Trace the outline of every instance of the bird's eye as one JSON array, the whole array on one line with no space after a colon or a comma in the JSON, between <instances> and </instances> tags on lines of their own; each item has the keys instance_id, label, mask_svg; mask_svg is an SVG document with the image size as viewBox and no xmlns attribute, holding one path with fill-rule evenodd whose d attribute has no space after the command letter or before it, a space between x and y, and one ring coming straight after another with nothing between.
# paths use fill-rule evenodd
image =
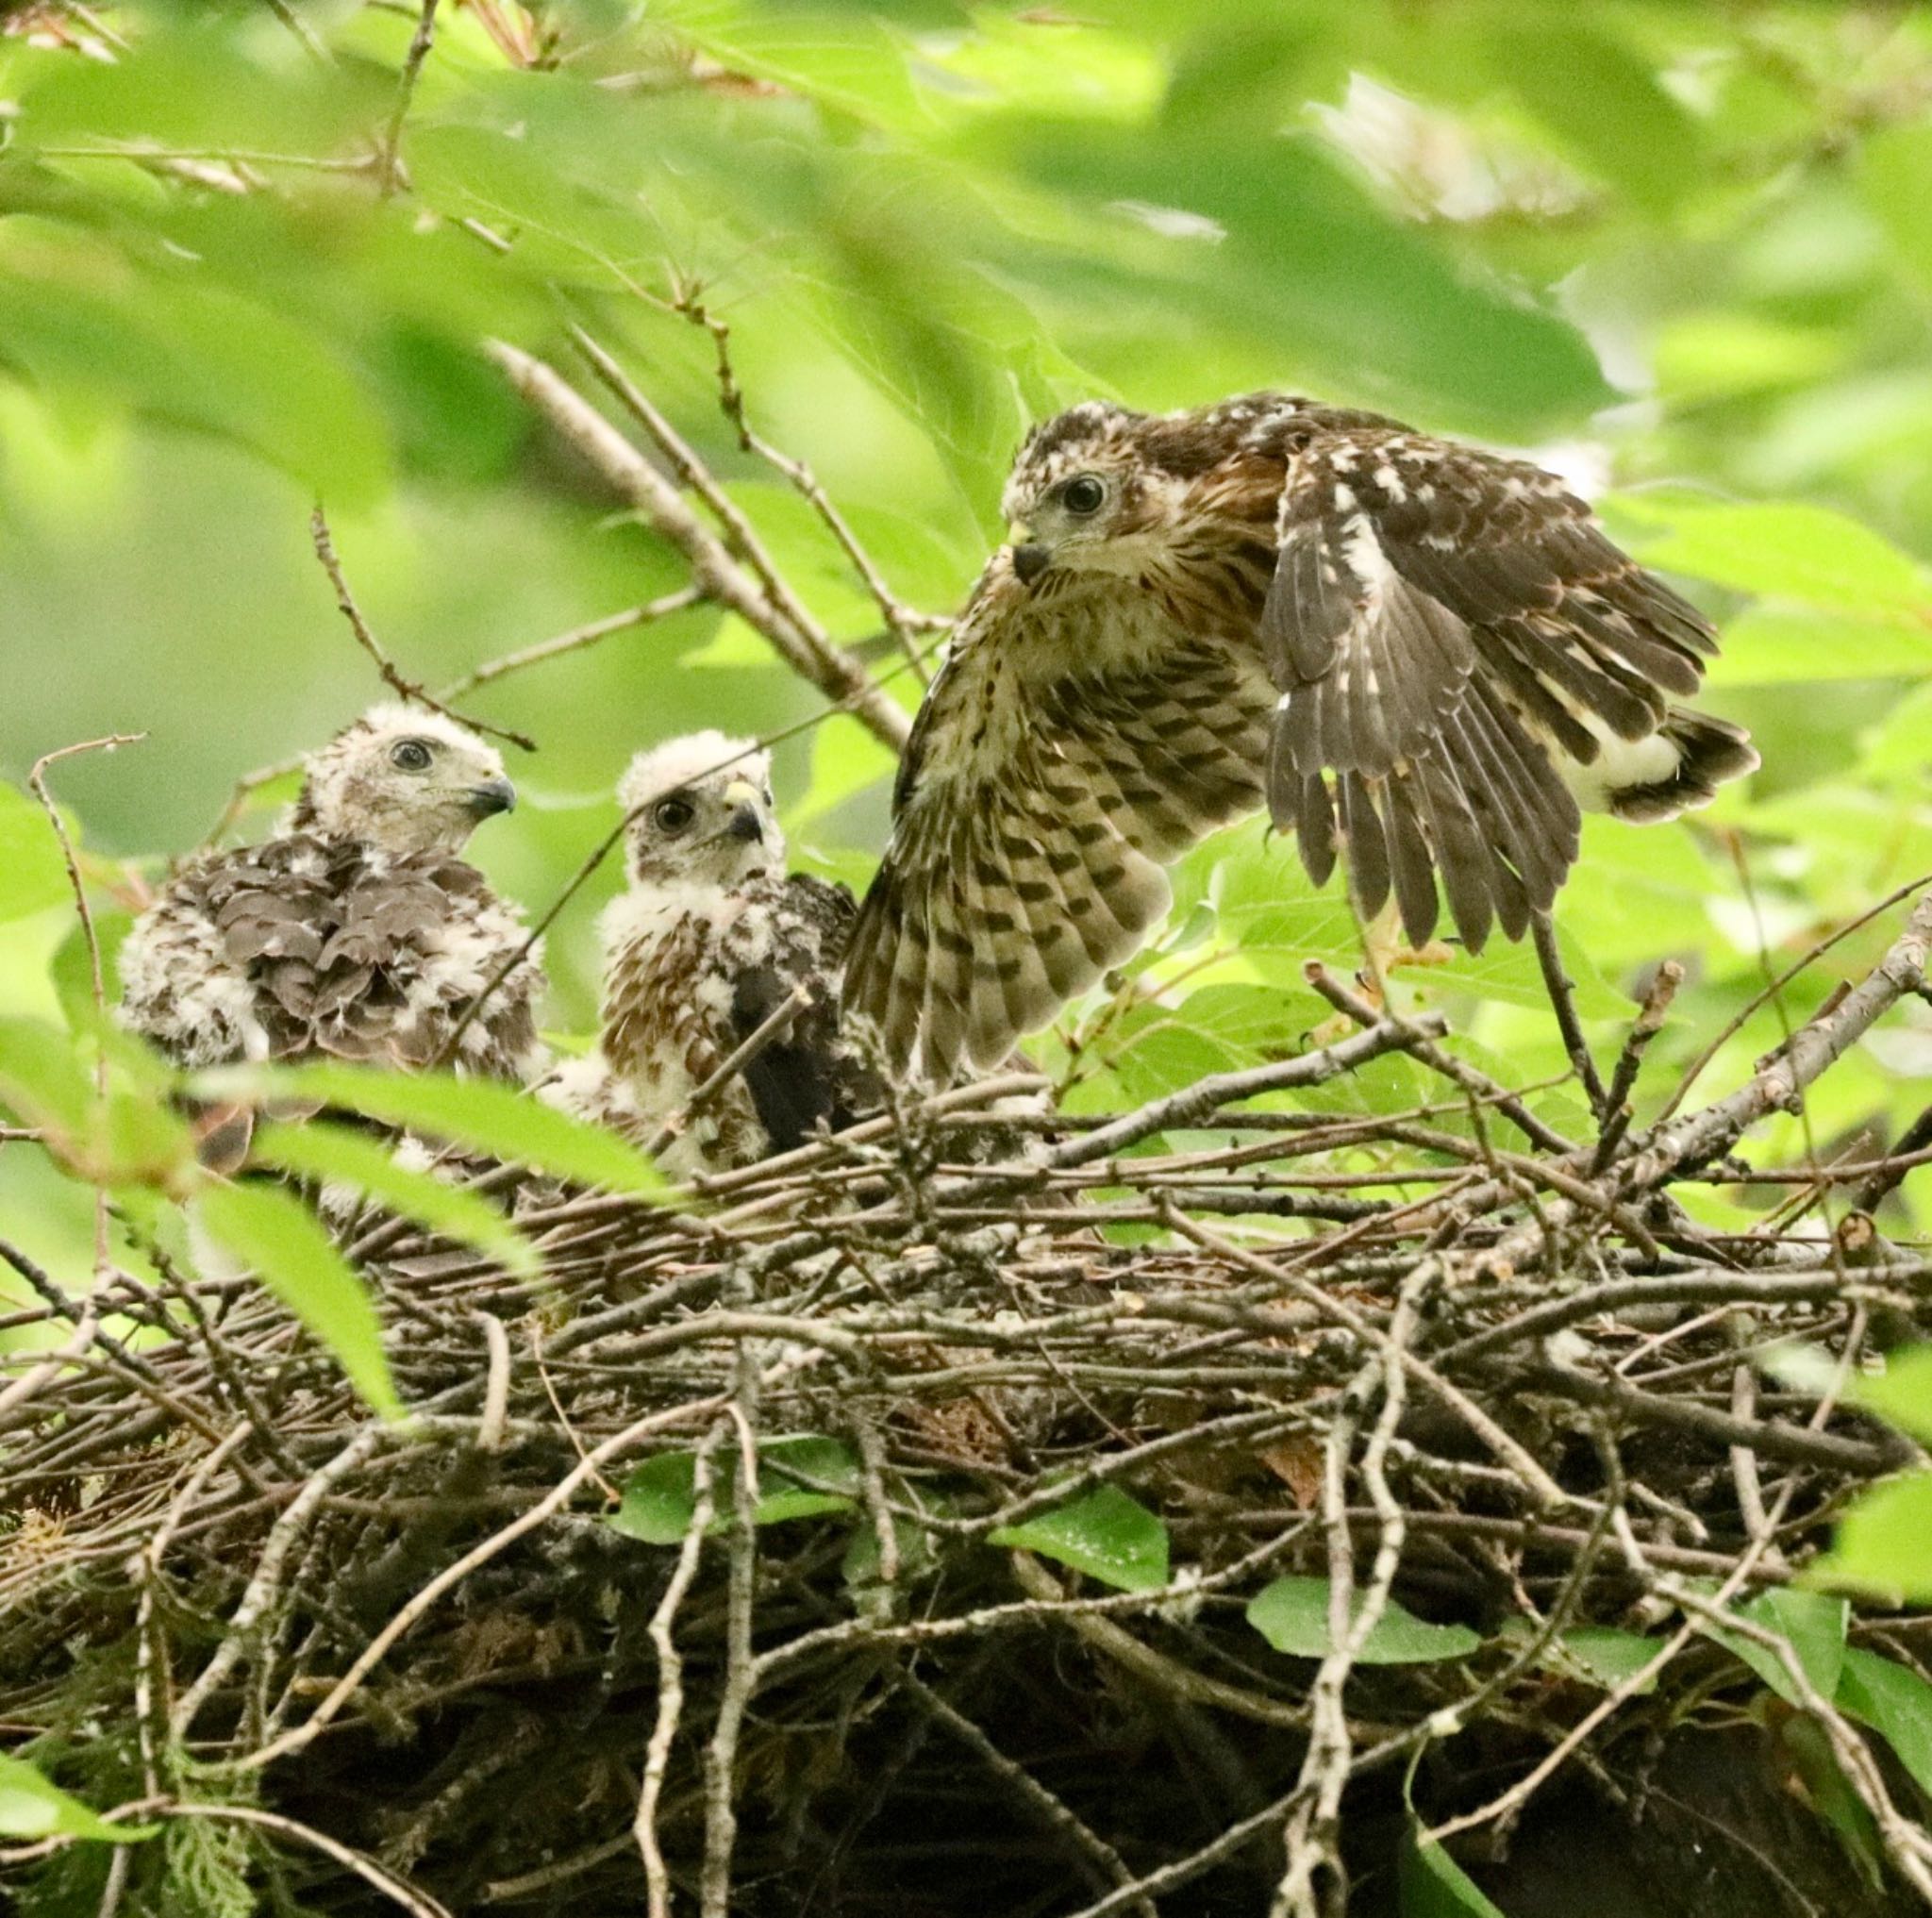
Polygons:
<instances>
[{"instance_id":1,"label":"bird's eye","mask_svg":"<svg viewBox=\"0 0 1932 1918\"><path fill-rule=\"evenodd\" d=\"M399 769L408 772L423 772L431 765L432 750L426 742L414 739L401 741L391 748L391 762Z\"/></svg>"},{"instance_id":2,"label":"bird's eye","mask_svg":"<svg viewBox=\"0 0 1932 1918\"><path fill-rule=\"evenodd\" d=\"M1074 515L1087 516L1098 511L1106 500L1107 491L1103 481L1092 475L1080 475L1068 481L1062 491L1061 501L1066 510Z\"/></svg>"},{"instance_id":3,"label":"bird's eye","mask_svg":"<svg viewBox=\"0 0 1932 1918\"><path fill-rule=\"evenodd\" d=\"M682 797L673 796L660 800L652 809L653 824L661 831L671 834L679 833L690 825L694 815L694 809L690 801Z\"/></svg>"}]
</instances>

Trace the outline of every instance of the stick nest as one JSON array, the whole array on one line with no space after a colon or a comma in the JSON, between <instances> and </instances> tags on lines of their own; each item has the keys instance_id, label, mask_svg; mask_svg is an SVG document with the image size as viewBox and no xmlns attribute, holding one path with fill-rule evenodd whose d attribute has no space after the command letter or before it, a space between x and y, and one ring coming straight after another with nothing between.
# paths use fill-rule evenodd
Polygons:
<instances>
[{"instance_id":1,"label":"stick nest","mask_svg":"<svg viewBox=\"0 0 1932 1918\"><path fill-rule=\"evenodd\" d=\"M1403 1834L1428 1826L1507 1912L1557 1911L1914 1910L1912 1855L1886 1801L1862 1873L1807 1786L1790 1709L1696 1625L1705 1607L1788 1586L1850 1493L1901 1464L1903 1442L1835 1403L1849 1367L1927 1328L1927 1265L1877 1235L1868 1209L1807 1226L1780 1185L1758 1232L1727 1237L1694 1224L1673 1189L1737 1176L1726 1157L1924 979L1930 902L1879 963L1725 1097L1639 1131L1626 1125L1643 1021L1597 1101L1597 1138L1573 1140L1441 1046L1431 1023L1386 1020L1325 976L1315 980L1359 1029L1324 1048L1102 1121L992 1109L1008 1080L919 1101L658 1210L592 1194L548 1203L525 1221L546 1262L541 1288L380 1223L359 1239L410 1419L377 1421L298 1325L245 1276L122 1288L106 1301L139 1328L53 1376L10 1416L0 1711L41 1767L95 1806L158 1825L147 1843L21 1846L5 1870L29 1913L608 1912L1003 1914L1393 1912L1432 1867ZM1278 1651L1247 1614L1263 1588L1297 1578L1382 1618L1374 1638ZM1441 1096L1394 1116L1302 1096L1389 1050L1419 1060ZM1579 1663L1585 1627L1644 1635L1674 1653L1641 1681ZM1824 1395L1784 1386L1757 1361L1790 1341L1841 1361ZM1865 1615L1854 1634L1910 1664L1924 1637L1912 1621ZM1881 1162L1850 1193L1874 1206L1903 1168ZM1331 1603L1303 1585L1300 1627L1325 1633ZM1386 1663L1391 1633L1437 1655ZM1879 1799L1909 1790L1874 1756Z\"/></svg>"}]
</instances>

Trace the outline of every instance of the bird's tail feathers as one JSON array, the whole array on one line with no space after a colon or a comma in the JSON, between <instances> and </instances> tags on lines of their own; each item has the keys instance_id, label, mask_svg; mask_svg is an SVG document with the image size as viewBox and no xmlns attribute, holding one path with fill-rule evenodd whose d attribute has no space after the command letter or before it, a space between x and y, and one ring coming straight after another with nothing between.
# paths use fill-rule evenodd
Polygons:
<instances>
[{"instance_id":1,"label":"bird's tail feathers","mask_svg":"<svg viewBox=\"0 0 1932 1918\"><path fill-rule=\"evenodd\" d=\"M1610 786L1606 795L1611 815L1634 824L1672 820L1687 809L1710 803L1720 786L1757 769L1761 759L1744 728L1713 715L1673 707L1658 730L1657 737L1676 749L1675 765L1661 775L1627 784Z\"/></svg>"}]
</instances>

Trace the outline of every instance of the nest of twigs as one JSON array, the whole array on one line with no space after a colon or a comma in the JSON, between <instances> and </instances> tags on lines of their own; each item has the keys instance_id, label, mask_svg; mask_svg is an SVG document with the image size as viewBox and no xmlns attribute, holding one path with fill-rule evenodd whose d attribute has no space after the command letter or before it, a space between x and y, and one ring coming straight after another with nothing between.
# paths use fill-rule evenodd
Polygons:
<instances>
[{"instance_id":1,"label":"nest of twigs","mask_svg":"<svg viewBox=\"0 0 1932 1918\"><path fill-rule=\"evenodd\" d=\"M1332 981L1316 981L1361 1028L1318 1050L1103 1120L990 1112L1006 1081L927 1099L709 1187L689 1210L578 1195L528 1219L547 1269L539 1289L387 1224L361 1227L358 1254L381 1290L408 1424L370 1415L325 1353L247 1277L173 1283L99 1300L143 1327L51 1376L11 1414L0 1714L42 1769L95 1806L158 1826L146 1843L23 1846L6 1877L35 1913L532 1912L1224 1914L1478 1909L1422 1901L1411 1831L1427 1826L1507 1913L1920 1910L1889 1798L1861 1867L1807 1789L1790 1711L1698 1626L1698 1610L1790 1581L1848 1494L1900 1464L1894 1434L1775 1381L1754 1361L1773 1343L1802 1340L1847 1361L1928 1329L1927 1270L1853 1212L1838 1231L1719 1236L1691 1223L1672 1187L1703 1176L1924 979L1929 907L1877 966L1718 1102L1634 1132L1622 1114L1652 1016L1596 1093L1598 1137L1572 1141L1437 1042L1437 1025L1386 1021ZM1391 1663L1370 1641L1275 1648L1246 1609L1275 1580L1338 1582L1403 1632L1450 1627L1454 1652ZM1441 1097L1394 1117L1316 1110L1291 1096L1391 1049L1419 1060ZM1643 1683L1581 1670L1561 1648L1583 1626L1648 1634L1675 1653ZM1915 1623L1867 1616L1855 1628L1911 1663ZM1903 1167L1881 1161L1853 1193L1875 1201ZM1876 1755L1879 1797L1910 1788Z\"/></svg>"}]
</instances>

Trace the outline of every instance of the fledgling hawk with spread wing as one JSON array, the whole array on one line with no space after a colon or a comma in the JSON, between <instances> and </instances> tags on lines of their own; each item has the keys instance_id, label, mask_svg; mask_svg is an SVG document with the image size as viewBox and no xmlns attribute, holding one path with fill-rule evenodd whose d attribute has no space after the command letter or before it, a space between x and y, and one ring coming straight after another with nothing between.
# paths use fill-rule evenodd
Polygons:
<instances>
[{"instance_id":1,"label":"fledgling hawk with spread wing","mask_svg":"<svg viewBox=\"0 0 1932 1918\"><path fill-rule=\"evenodd\" d=\"M285 826L258 845L204 855L184 867L136 922L121 952L122 1020L182 1066L330 1058L419 1070L433 1063L488 983L525 941L524 921L458 854L480 820L511 809L516 797L497 751L465 728L435 712L385 704L371 710L307 759L305 784ZM544 976L534 946L487 995L446 1062L456 1071L523 1081L545 1062L533 1016ZM247 1142L242 1135L210 1150L226 1160Z\"/></svg>"},{"instance_id":2,"label":"fledgling hawk with spread wing","mask_svg":"<svg viewBox=\"0 0 1932 1918\"><path fill-rule=\"evenodd\" d=\"M1758 763L1740 727L1670 703L1695 692L1716 640L1700 613L1611 544L1584 505L1542 469L1304 398L1265 392L1157 418L1099 402L1077 406L1034 430L1023 448L1004 501L1014 533L983 573L921 712L898 779L891 849L861 909L846 965L846 1006L875 1024L891 1059L944 1079L965 1060L987 1066L1137 948L1171 901L1163 868L1207 833L1265 805L1320 884L1345 847L1353 891L1368 914L1394 896L1410 941L1424 944L1439 919L1438 878L1463 942L1479 950L1493 923L1515 939L1550 905L1577 852L1581 808L1642 822L1672 818Z\"/></svg>"},{"instance_id":3,"label":"fledgling hawk with spread wing","mask_svg":"<svg viewBox=\"0 0 1932 1918\"><path fill-rule=\"evenodd\" d=\"M604 911L604 1020L597 1052L559 1067L545 1096L642 1144L671 1127L659 1161L675 1176L738 1168L804 1142L821 1125L837 1129L875 1098L869 1072L839 1035L838 974L857 906L847 889L785 868L785 840L777 823L767 753L709 729L667 742L636 757L618 788L625 813L628 887ZM692 1112L693 1095L796 994L796 1009Z\"/></svg>"}]
</instances>

